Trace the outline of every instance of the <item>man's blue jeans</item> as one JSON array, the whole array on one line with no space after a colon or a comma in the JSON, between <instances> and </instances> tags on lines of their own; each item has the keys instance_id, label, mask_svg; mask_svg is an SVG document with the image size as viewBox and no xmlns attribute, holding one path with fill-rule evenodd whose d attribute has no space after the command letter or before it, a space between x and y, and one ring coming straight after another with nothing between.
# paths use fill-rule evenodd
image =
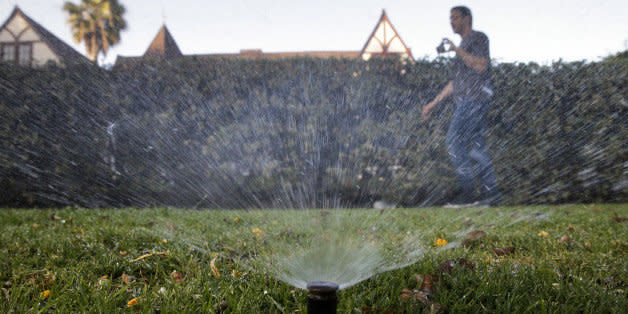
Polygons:
<instances>
[{"instance_id":1,"label":"man's blue jeans","mask_svg":"<svg viewBox=\"0 0 628 314\"><path fill-rule=\"evenodd\" d=\"M485 140L485 120L491 104L477 101L462 101L457 104L447 135L446 142L449 155L454 167L459 184L459 188L462 193L470 196L474 194L475 178L481 183L481 191L483 194L490 195L497 192L497 184L487 147Z\"/></svg>"}]
</instances>

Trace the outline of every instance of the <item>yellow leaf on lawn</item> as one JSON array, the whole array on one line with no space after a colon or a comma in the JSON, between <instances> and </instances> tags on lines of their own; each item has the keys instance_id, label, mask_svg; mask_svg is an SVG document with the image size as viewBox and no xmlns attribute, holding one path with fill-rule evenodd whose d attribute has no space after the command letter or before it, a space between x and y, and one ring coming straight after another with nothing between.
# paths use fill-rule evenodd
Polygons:
<instances>
[{"instance_id":1,"label":"yellow leaf on lawn","mask_svg":"<svg viewBox=\"0 0 628 314\"><path fill-rule=\"evenodd\" d=\"M263 232L262 230L258 228L255 228L250 231L260 237L263 236Z\"/></svg>"},{"instance_id":2,"label":"yellow leaf on lawn","mask_svg":"<svg viewBox=\"0 0 628 314\"><path fill-rule=\"evenodd\" d=\"M216 260L217 260L218 256L217 256L213 258L210 263L210 268L213 274L216 278L220 278L220 274L218 269L215 264Z\"/></svg>"},{"instance_id":3,"label":"yellow leaf on lawn","mask_svg":"<svg viewBox=\"0 0 628 314\"><path fill-rule=\"evenodd\" d=\"M51 293L50 290L46 290L40 293L40 297L41 299L45 299L49 297L50 293Z\"/></svg>"},{"instance_id":4,"label":"yellow leaf on lawn","mask_svg":"<svg viewBox=\"0 0 628 314\"><path fill-rule=\"evenodd\" d=\"M437 247L441 247L446 245L449 243L444 239L438 238L438 239L434 241L434 245Z\"/></svg>"},{"instance_id":5,"label":"yellow leaf on lawn","mask_svg":"<svg viewBox=\"0 0 628 314\"><path fill-rule=\"evenodd\" d=\"M137 298L132 298L134 299L129 300L127 304L127 307L130 308L136 305L137 305L138 301Z\"/></svg>"}]
</instances>

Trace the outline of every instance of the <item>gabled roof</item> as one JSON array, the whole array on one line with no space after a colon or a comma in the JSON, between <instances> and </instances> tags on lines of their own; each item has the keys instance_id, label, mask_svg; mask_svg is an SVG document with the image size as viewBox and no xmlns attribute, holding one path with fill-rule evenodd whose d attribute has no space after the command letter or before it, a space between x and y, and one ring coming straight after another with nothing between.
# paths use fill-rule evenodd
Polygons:
<instances>
[{"instance_id":1,"label":"gabled roof","mask_svg":"<svg viewBox=\"0 0 628 314\"><path fill-rule=\"evenodd\" d=\"M413 60L413 57L410 49L406 45L398 34L394 27L387 16L385 10L382 10L382 14L372 33L360 53L363 59L368 59L372 56L385 56L399 55L403 57L407 57Z\"/></svg>"},{"instance_id":2,"label":"gabled roof","mask_svg":"<svg viewBox=\"0 0 628 314\"><path fill-rule=\"evenodd\" d=\"M165 24L162 26L144 54L144 57L157 57L162 58L166 60L170 60L179 58L183 56L174 39L168 30Z\"/></svg>"},{"instance_id":3,"label":"gabled roof","mask_svg":"<svg viewBox=\"0 0 628 314\"><path fill-rule=\"evenodd\" d=\"M1 25L0 30L4 29L11 20L17 15L21 16L57 56L65 61L80 62L91 62L87 58L78 52L73 48L54 35L45 28L28 16L16 5L13 11L7 20Z\"/></svg>"},{"instance_id":4,"label":"gabled roof","mask_svg":"<svg viewBox=\"0 0 628 314\"><path fill-rule=\"evenodd\" d=\"M186 55L182 54L172 36L165 25L161 27L156 36L151 43L143 56L131 56L127 57L118 55L113 68L131 69L137 65L143 59L147 57L152 57L161 58L165 60L170 60L178 58L193 58L201 60L205 59L222 58L267 59L275 59L299 57L334 58L360 58L367 59L373 56L385 56L398 55L413 60L412 54L409 48L403 42L390 22L384 10L375 28L361 51L308 51L286 52L264 52L259 49L246 49L242 50L238 53L217 53Z\"/></svg>"}]
</instances>

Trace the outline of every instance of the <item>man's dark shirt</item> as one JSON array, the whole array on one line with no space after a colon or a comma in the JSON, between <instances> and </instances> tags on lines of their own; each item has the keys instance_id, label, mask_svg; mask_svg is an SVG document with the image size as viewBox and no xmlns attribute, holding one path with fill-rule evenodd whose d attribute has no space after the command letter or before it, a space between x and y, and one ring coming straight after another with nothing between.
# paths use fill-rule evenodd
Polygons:
<instances>
[{"instance_id":1,"label":"man's dark shirt","mask_svg":"<svg viewBox=\"0 0 628 314\"><path fill-rule=\"evenodd\" d=\"M452 75L453 87L453 94L455 102L458 103L464 100L469 101L489 101L493 95L491 75L489 44L489 39L484 33L472 30L462 41L459 47L469 53L473 56L486 58L489 62L488 67L482 74L478 73L464 63L461 58L457 56L454 58Z\"/></svg>"}]
</instances>

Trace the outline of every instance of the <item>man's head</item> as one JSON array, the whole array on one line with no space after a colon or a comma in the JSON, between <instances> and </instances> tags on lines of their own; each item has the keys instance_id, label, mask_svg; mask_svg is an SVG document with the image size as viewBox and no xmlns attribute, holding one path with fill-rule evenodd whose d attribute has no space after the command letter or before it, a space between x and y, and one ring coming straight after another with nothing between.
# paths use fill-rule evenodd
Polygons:
<instances>
[{"instance_id":1,"label":"man's head","mask_svg":"<svg viewBox=\"0 0 628 314\"><path fill-rule=\"evenodd\" d=\"M450 21L452 28L455 33L463 35L472 29L472 16L471 12L469 8L465 6L455 6L450 11Z\"/></svg>"}]
</instances>

